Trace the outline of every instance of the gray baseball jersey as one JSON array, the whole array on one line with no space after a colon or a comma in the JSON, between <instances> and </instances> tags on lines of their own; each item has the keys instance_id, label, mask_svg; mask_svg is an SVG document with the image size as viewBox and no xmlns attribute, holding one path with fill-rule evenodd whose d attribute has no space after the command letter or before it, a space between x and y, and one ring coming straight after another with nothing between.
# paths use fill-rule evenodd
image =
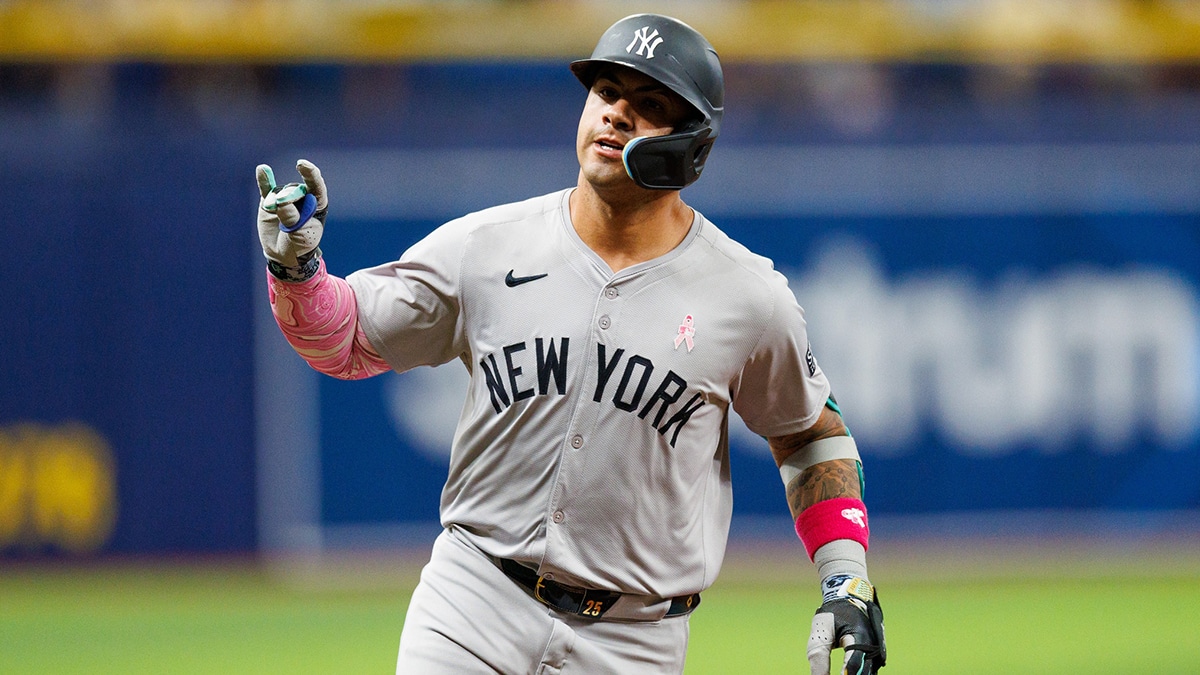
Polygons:
<instances>
[{"instance_id":1,"label":"gray baseball jersey","mask_svg":"<svg viewBox=\"0 0 1200 675\"><path fill-rule=\"evenodd\" d=\"M462 359L472 377L455 436L441 506L442 524L456 526L484 553L533 563L545 577L570 585L665 597L701 591L715 580L723 559L732 510L727 424L731 405L760 436L777 436L803 431L817 420L830 388L809 350L803 312L782 275L697 213L686 239L667 255L614 273L578 236L570 221L567 190L471 214L441 226L392 263L356 272L348 278L358 302L360 320L372 344L396 371Z\"/></svg>"}]
</instances>

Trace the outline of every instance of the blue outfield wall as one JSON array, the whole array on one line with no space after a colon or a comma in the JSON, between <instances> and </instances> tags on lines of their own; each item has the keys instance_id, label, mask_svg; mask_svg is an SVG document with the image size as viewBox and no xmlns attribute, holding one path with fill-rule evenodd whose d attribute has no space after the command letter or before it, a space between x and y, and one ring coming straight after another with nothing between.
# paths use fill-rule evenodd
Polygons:
<instances>
[{"instance_id":1,"label":"blue outfield wall","mask_svg":"<svg viewBox=\"0 0 1200 675\"><path fill-rule=\"evenodd\" d=\"M323 166L333 196L325 253L335 274L391 259L437 224L472 209L565 187L574 182L573 138L583 90L561 64L476 63L355 66L0 65L0 222L6 330L0 333L0 547L4 555L245 551L259 547L384 543L429 530L445 471L446 444L466 381L458 364L344 384L305 369L265 318L261 259L254 231L254 165L269 160L283 177L300 155ZM1046 67L1018 73L983 66L729 65L727 122L704 178L683 195L727 232L777 262L808 312L814 347L864 453L872 513L895 516L982 511L1065 509L1157 513L1200 509L1200 128L1200 68ZM762 441L734 425L735 514L768 518L786 512L778 476Z\"/></svg>"}]
</instances>

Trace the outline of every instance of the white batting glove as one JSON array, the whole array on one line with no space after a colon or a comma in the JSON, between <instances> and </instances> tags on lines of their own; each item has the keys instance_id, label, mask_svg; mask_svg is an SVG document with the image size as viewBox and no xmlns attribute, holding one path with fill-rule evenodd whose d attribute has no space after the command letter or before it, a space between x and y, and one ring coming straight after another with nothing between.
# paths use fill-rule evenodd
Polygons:
<instances>
[{"instance_id":1,"label":"white batting glove","mask_svg":"<svg viewBox=\"0 0 1200 675\"><path fill-rule=\"evenodd\" d=\"M314 263L319 256L318 247L323 231L328 202L326 187L319 168L307 160L301 159L295 165L304 182L276 186L272 168L264 163L256 168L256 176L261 197L258 213L258 231L264 254L270 263L269 268L275 276L290 280L303 280L316 271Z\"/></svg>"},{"instance_id":2,"label":"white batting glove","mask_svg":"<svg viewBox=\"0 0 1200 675\"><path fill-rule=\"evenodd\" d=\"M839 647L845 650L845 659L842 671L843 675L874 675L886 664L886 647L884 637L883 615L875 590L866 579L844 575L834 575L823 581L824 601L814 616L807 651L812 675L830 675L832 649Z\"/></svg>"}]
</instances>

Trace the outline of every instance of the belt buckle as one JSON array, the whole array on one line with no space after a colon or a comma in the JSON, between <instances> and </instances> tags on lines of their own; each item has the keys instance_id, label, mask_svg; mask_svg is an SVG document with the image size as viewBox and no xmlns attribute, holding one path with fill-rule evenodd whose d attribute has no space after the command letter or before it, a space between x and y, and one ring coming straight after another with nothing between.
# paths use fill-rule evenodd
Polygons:
<instances>
[{"instance_id":1,"label":"belt buckle","mask_svg":"<svg viewBox=\"0 0 1200 675\"><path fill-rule=\"evenodd\" d=\"M602 617L616 602L620 597L621 593L583 589L571 589L555 584L562 596L548 598L543 595L543 591L547 589L548 580L544 576L539 575L533 586L533 594L536 600L560 611L595 619Z\"/></svg>"}]
</instances>

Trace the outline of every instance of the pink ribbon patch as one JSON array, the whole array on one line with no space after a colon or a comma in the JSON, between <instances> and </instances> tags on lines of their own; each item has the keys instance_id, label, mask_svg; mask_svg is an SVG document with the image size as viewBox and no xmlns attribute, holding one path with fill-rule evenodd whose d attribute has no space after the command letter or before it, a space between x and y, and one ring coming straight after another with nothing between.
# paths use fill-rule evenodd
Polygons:
<instances>
[{"instance_id":1,"label":"pink ribbon patch","mask_svg":"<svg viewBox=\"0 0 1200 675\"><path fill-rule=\"evenodd\" d=\"M693 316L689 314L685 316L683 323L679 326L677 334L674 340L674 346L677 350L681 344L686 342L688 352L692 351L694 347L694 338L695 332Z\"/></svg>"}]
</instances>

